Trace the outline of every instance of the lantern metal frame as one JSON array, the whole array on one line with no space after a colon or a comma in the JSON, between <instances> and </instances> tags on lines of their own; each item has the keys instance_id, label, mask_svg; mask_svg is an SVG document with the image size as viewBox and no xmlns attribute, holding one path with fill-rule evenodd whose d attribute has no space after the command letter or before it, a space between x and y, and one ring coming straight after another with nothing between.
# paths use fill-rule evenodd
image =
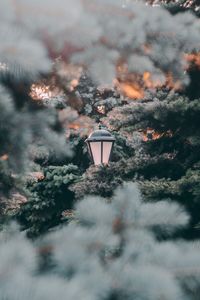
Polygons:
<instances>
[{"instance_id":1,"label":"lantern metal frame","mask_svg":"<svg viewBox=\"0 0 200 300\"><path fill-rule=\"evenodd\" d=\"M101 154L100 164L105 164L103 161L103 142L110 142L112 143L110 153L108 159L108 163L109 163L113 148L114 144L116 139L112 136L110 132L105 129L104 129L100 126L99 125L99 129L94 131L90 135L85 141L88 147L89 153L92 159L93 164L95 164L95 163L94 159L93 154L90 143L100 142L101 144Z\"/></svg>"}]
</instances>

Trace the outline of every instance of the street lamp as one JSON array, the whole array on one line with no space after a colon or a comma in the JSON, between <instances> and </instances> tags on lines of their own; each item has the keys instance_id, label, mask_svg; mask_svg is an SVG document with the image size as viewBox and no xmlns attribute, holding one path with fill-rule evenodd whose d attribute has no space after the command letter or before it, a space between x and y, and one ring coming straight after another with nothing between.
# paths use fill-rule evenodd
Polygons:
<instances>
[{"instance_id":1,"label":"street lamp","mask_svg":"<svg viewBox=\"0 0 200 300\"><path fill-rule=\"evenodd\" d=\"M108 164L112 150L115 140L115 139L107 130L102 128L100 124L98 131L97 129L89 135L85 142L87 143L89 153L91 157L94 164L97 165L104 164Z\"/></svg>"}]
</instances>

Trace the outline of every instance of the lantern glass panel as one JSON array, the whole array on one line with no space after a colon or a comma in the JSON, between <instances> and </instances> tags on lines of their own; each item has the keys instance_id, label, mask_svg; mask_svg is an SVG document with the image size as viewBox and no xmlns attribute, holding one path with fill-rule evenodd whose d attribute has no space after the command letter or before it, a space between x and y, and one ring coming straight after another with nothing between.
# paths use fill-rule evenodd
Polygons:
<instances>
[{"instance_id":1,"label":"lantern glass panel","mask_svg":"<svg viewBox=\"0 0 200 300\"><path fill-rule=\"evenodd\" d=\"M111 141L104 141L103 144L103 156L102 161L104 164L108 164L111 152L113 142Z\"/></svg>"},{"instance_id":2,"label":"lantern glass panel","mask_svg":"<svg viewBox=\"0 0 200 300\"><path fill-rule=\"evenodd\" d=\"M90 142L91 153L93 157L94 163L96 165L102 164L101 163L101 142Z\"/></svg>"}]
</instances>

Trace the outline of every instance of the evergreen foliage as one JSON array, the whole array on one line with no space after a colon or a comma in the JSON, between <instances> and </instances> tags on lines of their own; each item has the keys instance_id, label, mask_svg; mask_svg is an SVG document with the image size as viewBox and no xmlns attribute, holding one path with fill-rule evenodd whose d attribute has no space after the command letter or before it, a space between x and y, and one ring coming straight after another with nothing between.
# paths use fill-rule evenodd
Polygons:
<instances>
[{"instance_id":1,"label":"evergreen foliage","mask_svg":"<svg viewBox=\"0 0 200 300\"><path fill-rule=\"evenodd\" d=\"M67 226L50 234L33 245L25 239L23 235L10 229L1 234L1 244L0 249L2 260L0 271L1 276L0 299L14 300L18 299L25 300L29 296L29 300L50 299L73 299L77 298L88 299L116 299L134 299L157 300L163 299L170 300L185 299L198 300L199 283L200 256L197 244L178 241L174 242L166 241L158 242L153 233L156 228L163 232L171 233L177 228L185 226L188 220L187 214L176 204L166 201L154 203L145 203L141 198L137 186L130 184L117 192L111 203L107 203L106 199L95 197L89 197L79 202L76 206L75 220Z\"/></svg>"},{"instance_id":2,"label":"evergreen foliage","mask_svg":"<svg viewBox=\"0 0 200 300\"><path fill-rule=\"evenodd\" d=\"M140 159L142 163L138 164L142 167L135 172L147 179L151 179L155 177L160 178L153 181L156 184L150 190L151 182L146 194L155 195L155 190L158 189L157 194L159 198L166 197L168 193L172 196L174 200L185 204L192 217L191 231L188 235L192 238L194 234L198 235L199 231L196 228L198 221L197 211L199 210L199 202L197 190L198 178L200 144L199 125L200 112L199 99L189 100L186 96L182 96L177 94L164 92L158 92L154 95L151 95L143 100L136 103L134 102L120 108L116 108L110 113L109 118L111 125L118 129L122 128L124 132L133 133L139 129L144 132L145 128L150 128L153 136L155 132L159 138L150 137L146 142L143 142L143 153ZM145 154L149 155L149 161L145 162ZM134 163L132 169L136 169Z\"/></svg>"},{"instance_id":3,"label":"evergreen foliage","mask_svg":"<svg viewBox=\"0 0 200 300\"><path fill-rule=\"evenodd\" d=\"M46 232L50 228L54 227L62 223L62 214L64 210L72 209L74 198L74 193L69 190L69 186L80 177L78 175L78 170L77 166L73 165L65 165L63 166L50 166L43 169L44 173L43 176L45 177L38 181L30 180L27 186L28 192L29 193L28 202L24 203L21 207L20 211L17 215L17 220L23 225L23 229L27 229L28 236L33 237L37 236Z\"/></svg>"},{"instance_id":4,"label":"evergreen foliage","mask_svg":"<svg viewBox=\"0 0 200 300\"><path fill-rule=\"evenodd\" d=\"M148 181L141 182L141 186L144 193L147 197L156 199L160 199L165 197L169 197L175 201L180 203L185 206L191 217L190 224L187 228L187 230L182 231L178 234L182 236L191 239L199 237L199 211L200 207L199 206L200 193L199 178L200 180L199 168L193 170L189 169L184 176L177 180L156 179Z\"/></svg>"},{"instance_id":5,"label":"evergreen foliage","mask_svg":"<svg viewBox=\"0 0 200 300\"><path fill-rule=\"evenodd\" d=\"M0 300L80 299L97 300L199 300L200 282L200 259L198 239L200 223L199 213L200 207L200 137L199 133L200 97L199 71L200 31L198 1L172 1L91 0L0 0L0 214L9 215L9 206L15 191L23 193L28 198L14 213L14 218L21 224L17 230L15 225L0 227ZM84 140L100 121L117 137L111 163L107 166L90 166ZM34 171L41 172L38 179L33 178ZM41 95L34 98L32 93L34 89ZM116 191L117 187L124 184L124 188Z\"/></svg>"},{"instance_id":6,"label":"evergreen foliage","mask_svg":"<svg viewBox=\"0 0 200 300\"><path fill-rule=\"evenodd\" d=\"M199 0L195 0L191 1L185 0L172 1L166 0L168 1L161 1L161 3L163 2L165 7L173 14L174 14L186 11L191 11L197 15L199 18L200 14L200 5Z\"/></svg>"}]
</instances>

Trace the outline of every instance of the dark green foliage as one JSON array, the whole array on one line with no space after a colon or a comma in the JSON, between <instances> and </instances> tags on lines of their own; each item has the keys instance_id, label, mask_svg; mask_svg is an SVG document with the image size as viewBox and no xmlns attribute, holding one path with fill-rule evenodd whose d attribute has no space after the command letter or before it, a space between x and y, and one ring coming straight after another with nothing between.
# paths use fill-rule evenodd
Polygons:
<instances>
[{"instance_id":1,"label":"dark green foliage","mask_svg":"<svg viewBox=\"0 0 200 300\"><path fill-rule=\"evenodd\" d=\"M111 196L117 187L122 184L123 181L121 177L121 174L118 174L115 163L110 166L102 166L98 167L92 166L83 174L80 180L71 187L75 194L77 199L79 199L89 194L90 195L99 195L103 197L111 197Z\"/></svg>"},{"instance_id":2,"label":"dark green foliage","mask_svg":"<svg viewBox=\"0 0 200 300\"><path fill-rule=\"evenodd\" d=\"M100 195L104 197L111 197L117 186L121 185L124 180L145 180L145 185L144 194L149 198L161 199L168 197L184 205L192 217L189 230L185 235L192 237L199 234L196 227L199 222L199 215L196 213L199 209L198 202L195 195L197 187L193 185L187 190L187 188L194 176L187 170L191 169L194 173L198 168L200 145L199 123L200 113L200 103L198 99L190 100L188 97L170 92L160 90L155 94L148 95L145 99L122 106L114 108L103 121L103 122L112 126L116 141L112 158L112 163L107 167L90 167L88 170L89 162L89 158L83 138L76 135L71 135L70 142L74 152L73 158L67 161L78 165L82 176L78 178L75 183L70 186L70 192L73 191L77 200L88 194ZM159 138L154 139L152 135L144 142L142 136L147 128L151 129L153 133L160 135ZM36 192L38 197L46 197L38 182L32 188L32 193ZM154 187L152 190L147 188L152 183ZM56 192L54 199L61 197ZM46 179L41 183L46 185ZM50 227L55 226L53 221ZM27 223L27 229L31 223Z\"/></svg>"},{"instance_id":3,"label":"dark green foliage","mask_svg":"<svg viewBox=\"0 0 200 300\"><path fill-rule=\"evenodd\" d=\"M109 119L111 126L123 133L134 136L138 130L144 135L148 127L152 135L144 141L140 141L139 147L135 144L135 155L124 161L119 161L118 166L119 174L125 179L130 179L135 176L148 180L143 183L144 189L144 194L149 198L155 198L160 199L168 197L184 205L191 216L190 228L183 234L191 238L199 235L199 231L196 227L200 220L199 215L200 208L199 201L199 172L200 150L200 103L199 99L191 100L187 97L182 95L160 91L155 94L151 94L141 101L131 103L122 107L114 109L109 115Z\"/></svg>"},{"instance_id":4,"label":"dark green foliage","mask_svg":"<svg viewBox=\"0 0 200 300\"><path fill-rule=\"evenodd\" d=\"M33 243L25 238L23 234L18 232L14 224L3 233L0 234L0 250L2 261L0 267L1 281L6 284L1 284L0 288L3 300L27 300L27 294L30 300L55 300L59 294L59 299L123 300L137 299L148 300L198 300L199 283L200 255L198 246L188 242L178 241L158 241L151 228L158 228L161 233L166 233L170 235L178 228L186 226L188 218L182 207L169 201L162 201L155 203L145 203L140 194L138 188L135 184L126 184L123 190L117 190L110 203L105 198L90 196L77 203L75 207L75 221L41 238ZM8 284L8 275L10 275Z\"/></svg>"},{"instance_id":5,"label":"dark green foliage","mask_svg":"<svg viewBox=\"0 0 200 300\"><path fill-rule=\"evenodd\" d=\"M126 171L122 166L124 162L132 156L134 156L134 145L131 141L127 140L125 136L117 132L111 133L115 136L116 140L114 146L113 152L111 156L111 163L107 166L103 166L98 167L92 166L89 169L89 156L87 152L86 146L82 142L82 148L80 149L80 143L78 150L76 148L74 161L79 163L81 167L83 174L80 181L79 181L73 185L73 189L76 195L76 198L80 199L82 197L87 194L100 195L103 197L110 197L115 190L117 186L121 185L126 176ZM90 162L91 165L91 159Z\"/></svg>"},{"instance_id":6,"label":"dark green foliage","mask_svg":"<svg viewBox=\"0 0 200 300\"><path fill-rule=\"evenodd\" d=\"M108 113L108 111L112 110L112 108L117 106L121 106L123 103L122 99L119 93L114 89L98 89L97 85L94 84L94 83L87 74L84 74L80 79L79 83L76 89L76 93L80 96L81 100L81 105L79 109L80 113L89 116L94 119L98 122L100 121L101 117Z\"/></svg>"},{"instance_id":7,"label":"dark green foliage","mask_svg":"<svg viewBox=\"0 0 200 300\"><path fill-rule=\"evenodd\" d=\"M195 14L199 17L200 17L200 1L198 0L185 0L171 1L167 0L169 1L165 1L165 8L169 10L172 14L178 14L176 13L184 12L189 10Z\"/></svg>"},{"instance_id":8,"label":"dark green foliage","mask_svg":"<svg viewBox=\"0 0 200 300\"><path fill-rule=\"evenodd\" d=\"M156 200L163 198L170 198L184 205L189 213L191 217L190 223L188 229L180 233L182 237L192 238L199 237L200 233L199 229L200 217L199 219L200 203L200 172L199 167L196 169L188 170L185 175L178 180L155 179L150 181L142 181L141 186L144 194L148 199L152 199Z\"/></svg>"},{"instance_id":9,"label":"dark green foliage","mask_svg":"<svg viewBox=\"0 0 200 300\"><path fill-rule=\"evenodd\" d=\"M1 192L9 192L9 188L10 186L14 187L14 182L12 178L28 170L33 159L33 153L31 153L31 147L33 143L37 147L38 144L45 144L47 151L53 152L55 157L61 156L63 157L69 154L69 148L63 135L63 132L59 123L56 110L43 107L34 103L30 98L27 90L22 90L22 94L20 94L20 90L14 90L10 91L0 84L0 146L1 144L0 153L0 163L1 165L0 170L1 174L0 179ZM6 79L4 83L6 86Z\"/></svg>"},{"instance_id":10,"label":"dark green foliage","mask_svg":"<svg viewBox=\"0 0 200 300\"><path fill-rule=\"evenodd\" d=\"M127 137L122 134L117 132L112 132L116 140L114 144L113 152L111 158L111 160L117 162L122 159L127 159L132 156L133 156L135 151L134 147L134 143L126 138Z\"/></svg>"},{"instance_id":11,"label":"dark green foliage","mask_svg":"<svg viewBox=\"0 0 200 300\"><path fill-rule=\"evenodd\" d=\"M14 182L14 179L12 177L8 167L7 166L7 161L1 161L0 159L0 196L7 194L8 196L8 193L13 186Z\"/></svg>"},{"instance_id":12,"label":"dark green foliage","mask_svg":"<svg viewBox=\"0 0 200 300\"><path fill-rule=\"evenodd\" d=\"M51 166L44 168L44 178L36 182L29 182L27 187L29 194L29 199L27 203L23 204L21 208L16 217L24 229L27 229L27 232L30 237L38 236L40 234L45 233L48 229L56 226L62 223L62 214L64 210L72 209L74 198L74 193L70 191L69 186L79 178L78 171L78 167L74 165L66 165L64 166Z\"/></svg>"},{"instance_id":13,"label":"dark green foliage","mask_svg":"<svg viewBox=\"0 0 200 300\"><path fill-rule=\"evenodd\" d=\"M160 5L166 8L170 13L174 15L178 13L182 13L187 11L191 11L192 13L196 14L196 16L200 17L200 1L198 0L148 0L146 1L152 5Z\"/></svg>"},{"instance_id":14,"label":"dark green foliage","mask_svg":"<svg viewBox=\"0 0 200 300\"><path fill-rule=\"evenodd\" d=\"M200 260L198 244L170 241L170 237L192 238L198 236L200 223L200 133L199 70L185 61L185 53L199 50L199 23L194 15L177 13L191 8L196 14L197 1L172 1L171 10L169 1L164 1L172 15L162 8L151 8L135 1L93 1L94 3L72 0L62 6L62 0L56 11L56 1L50 1L48 9L37 1L31 1L31 6L22 1L3 1L1 20L8 19L3 26L10 28L11 35L5 45L2 38L0 68L5 68L10 76L5 76L0 85L0 192L4 195L17 185L13 182L21 176L23 170L27 170L28 176L35 170L42 170L39 178L27 178L26 187L27 202L21 206L15 217L20 222L22 231L26 231L28 237L40 239L32 241L24 238L25 233L9 232L0 236L0 253L2 260L0 268L0 300L47 299L138 300L198 300ZM91 166L84 141L87 134L97 122L107 125L117 139L110 165ZM167 90L158 90L137 101L126 99L113 88L100 88L93 82L110 83L116 78L120 87L120 79L126 84L129 76L137 79L142 92L152 85L151 79L179 81L185 87L188 83L188 88L177 94ZM26 69L26 59L35 79L40 80L42 76L61 76L53 81L63 95L55 97L33 101L30 96L32 80ZM88 71L90 78L83 73L76 88L72 85L73 73L69 76L71 63L77 64ZM21 41L18 49L13 41L16 26L24 29L33 39ZM143 193L142 198L136 185L131 184L114 194L117 187L125 181L138 181ZM18 80L12 74L12 61L26 70ZM49 72L56 56L61 64L57 74L43 75ZM14 56L10 63L1 65L7 48ZM121 64L132 74L119 75ZM28 48L38 37L39 46ZM9 17L9 8L16 13L16 18ZM72 157L66 143L66 138L74 152ZM59 16L59 26L53 23L54 16ZM183 210L184 205L191 218L188 228L188 214ZM23 57L23 44L29 59ZM145 83L145 71L150 76ZM73 218L73 223L66 216L71 214ZM57 227L67 221L67 226ZM99 196L91 196L79 199L90 194ZM85 35L89 27L91 33ZM134 90L134 78L131 83ZM31 59L38 51L38 56Z\"/></svg>"},{"instance_id":15,"label":"dark green foliage","mask_svg":"<svg viewBox=\"0 0 200 300\"><path fill-rule=\"evenodd\" d=\"M161 136L157 139L150 139L143 144L143 150L152 157L155 157L159 155L165 155L168 159L170 167L175 164L177 169L169 173L169 168L165 168L166 173L165 177L178 177L178 173L182 176L186 170L194 164L198 162L199 158L200 144L199 124L200 114L200 102L198 99L190 101L187 97L178 95L178 94L158 92L156 95L152 95L140 102L136 103L132 103L121 108L116 108L110 114L110 122L118 129L122 128L124 132L129 132L138 130L143 131L147 128L151 128L153 132Z\"/></svg>"},{"instance_id":16,"label":"dark green foliage","mask_svg":"<svg viewBox=\"0 0 200 300\"><path fill-rule=\"evenodd\" d=\"M83 172L89 167L90 161L89 156L87 151L87 147L85 142L86 136L84 137L82 137L76 134L71 134L69 141L69 143L73 151L73 157L68 159L68 161L79 166L79 169Z\"/></svg>"}]
</instances>

